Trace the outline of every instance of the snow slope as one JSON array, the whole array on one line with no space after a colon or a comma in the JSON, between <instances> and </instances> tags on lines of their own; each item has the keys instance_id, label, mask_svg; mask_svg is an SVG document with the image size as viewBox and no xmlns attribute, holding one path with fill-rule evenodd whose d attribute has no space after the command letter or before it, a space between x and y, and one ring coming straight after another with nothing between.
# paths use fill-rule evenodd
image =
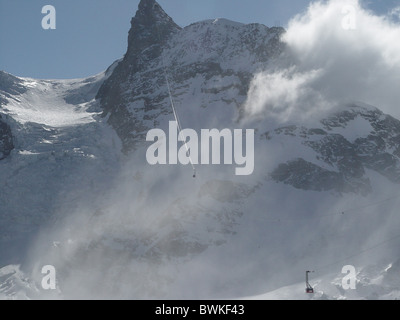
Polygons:
<instances>
[{"instance_id":1,"label":"snow slope","mask_svg":"<svg viewBox=\"0 0 400 320\"><path fill-rule=\"evenodd\" d=\"M370 266L361 268L356 272L355 288L346 288L347 280L345 280L345 289L343 289L343 279L347 273L332 274L316 277L310 282L314 289L314 294L305 293L305 283L301 283L288 286L260 295L248 297L242 299L257 300L398 300L400 297L398 274L398 262L395 264Z\"/></svg>"},{"instance_id":2,"label":"snow slope","mask_svg":"<svg viewBox=\"0 0 400 320\"><path fill-rule=\"evenodd\" d=\"M17 121L23 124L28 122L32 122L43 125L57 128L62 127L89 123L94 121L93 119L94 113L88 113L84 106L78 105L67 104L63 97L66 91L74 88L77 84L69 80L51 81L42 80L40 81L24 79L23 84L29 90L20 96L18 100L14 100L7 104L6 113L11 116Z\"/></svg>"},{"instance_id":3,"label":"snow slope","mask_svg":"<svg viewBox=\"0 0 400 320\"><path fill-rule=\"evenodd\" d=\"M0 259L7 261L18 255L17 251L24 252L27 243L36 232L46 224L57 219L56 212L66 204L73 202L86 188L91 189L99 176L97 164L104 167L103 174L112 170L110 164L114 162L119 153L118 139L99 116L99 109L91 113L88 109L96 110L94 95L99 85L107 77L105 72L89 79L73 80L38 80L17 78L23 92L12 96L3 91L5 102L0 109L13 134L14 148L9 156L0 163L1 190L0 197L2 205L0 220L2 254ZM78 97L82 100L77 104L70 104L65 101ZM82 170L89 171L91 166L93 171L91 176L83 177ZM78 186L83 188L73 195L69 192ZM107 151L108 157L102 157Z\"/></svg>"}]
</instances>

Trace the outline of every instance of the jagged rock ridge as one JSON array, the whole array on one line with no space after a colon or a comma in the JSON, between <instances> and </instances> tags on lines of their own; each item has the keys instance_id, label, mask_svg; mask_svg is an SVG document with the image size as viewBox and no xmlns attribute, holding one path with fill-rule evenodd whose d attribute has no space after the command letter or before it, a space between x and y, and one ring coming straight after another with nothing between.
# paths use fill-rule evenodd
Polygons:
<instances>
[{"instance_id":1,"label":"jagged rock ridge","mask_svg":"<svg viewBox=\"0 0 400 320\"><path fill-rule=\"evenodd\" d=\"M198 107L207 108L215 102L234 105L232 109L239 109L245 99L250 82L256 70L263 67L282 52L284 46L279 37L285 31L281 28L271 28L258 24L245 25L222 19L198 22L182 29L167 15L155 1L141 1L136 15L132 20L132 26L129 32L127 53L109 78L100 89L97 97L100 101L105 115L109 115L109 122L117 132L123 143L124 151L136 150L143 142L146 133L150 128L164 126L167 118L171 119L172 112L168 97L168 93L164 71L165 66L170 81L174 98L179 102L185 98L190 100L195 90L199 101ZM224 82L220 87L216 82Z\"/></svg>"},{"instance_id":2,"label":"jagged rock ridge","mask_svg":"<svg viewBox=\"0 0 400 320\"><path fill-rule=\"evenodd\" d=\"M277 129L272 133L267 132L264 136L268 139L281 135L289 137L299 137L305 147L312 149L316 154L315 159L319 164L313 163L301 158L293 159L281 164L272 172L271 176L274 180L288 184L300 189L320 191L333 190L340 192L352 192L364 194L368 194L371 190L370 182L366 175L366 169L374 170L394 183L400 183L400 121L374 108L351 106L346 110L338 112L327 118L320 121L321 127L312 129L294 126ZM357 126L363 128L361 133L357 135L351 134L352 130L357 131Z\"/></svg>"}]
</instances>

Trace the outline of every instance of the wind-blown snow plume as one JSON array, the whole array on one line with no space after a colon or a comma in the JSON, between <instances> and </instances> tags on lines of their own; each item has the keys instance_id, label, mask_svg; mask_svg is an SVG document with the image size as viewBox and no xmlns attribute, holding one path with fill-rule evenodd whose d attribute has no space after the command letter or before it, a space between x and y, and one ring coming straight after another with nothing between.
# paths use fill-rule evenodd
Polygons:
<instances>
[{"instance_id":1,"label":"wind-blown snow plume","mask_svg":"<svg viewBox=\"0 0 400 320\"><path fill-rule=\"evenodd\" d=\"M272 73L260 73L256 75L249 91L249 98L247 101L247 109L253 114L258 114L266 111L279 119L283 121L294 116L299 113L305 114L319 108L323 105L327 103L319 93L312 88L312 83L317 80L321 72L320 70L314 70L303 73L299 72L293 67Z\"/></svg>"},{"instance_id":2,"label":"wind-blown snow plume","mask_svg":"<svg viewBox=\"0 0 400 320\"><path fill-rule=\"evenodd\" d=\"M398 85L400 81L400 26L394 18L398 9L394 9L385 16L377 16L365 9L359 1L355 0L348 1L340 0L339 1L317 2L311 4L305 12L296 16L289 22L288 29L283 39L287 46L290 64L294 63L295 67L287 67L287 59L281 62L284 68L273 73L269 70L258 75L253 79L246 105L247 111L252 115L266 114L274 116L281 120L297 119L301 117L308 117L312 112L331 109L336 103L351 100L363 101L380 107L386 112L399 116L398 103L400 96Z\"/></svg>"}]
</instances>

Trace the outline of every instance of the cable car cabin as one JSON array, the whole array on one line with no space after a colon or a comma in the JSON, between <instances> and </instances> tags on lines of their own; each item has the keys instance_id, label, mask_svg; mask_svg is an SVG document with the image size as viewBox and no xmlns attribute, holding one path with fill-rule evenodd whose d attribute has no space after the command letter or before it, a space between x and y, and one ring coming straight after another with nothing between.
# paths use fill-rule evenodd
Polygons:
<instances>
[{"instance_id":1,"label":"cable car cabin","mask_svg":"<svg viewBox=\"0 0 400 320\"><path fill-rule=\"evenodd\" d=\"M309 294L313 294L314 292L314 291L313 287L309 284L309 281L308 274L315 271L306 271L306 293Z\"/></svg>"}]
</instances>

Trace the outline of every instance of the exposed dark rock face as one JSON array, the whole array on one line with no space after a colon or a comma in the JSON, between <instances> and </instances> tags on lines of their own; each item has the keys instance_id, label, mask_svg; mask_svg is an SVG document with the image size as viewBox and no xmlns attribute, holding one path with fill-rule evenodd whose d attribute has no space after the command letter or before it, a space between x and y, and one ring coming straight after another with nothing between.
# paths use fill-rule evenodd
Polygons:
<instances>
[{"instance_id":1,"label":"exposed dark rock face","mask_svg":"<svg viewBox=\"0 0 400 320\"><path fill-rule=\"evenodd\" d=\"M26 92L26 88L22 85L22 81L18 78L0 70L0 110L8 103L8 99L15 97L25 92ZM14 148L13 135L10 127L0 114L0 160L6 158L11 152Z\"/></svg>"},{"instance_id":2,"label":"exposed dark rock face","mask_svg":"<svg viewBox=\"0 0 400 320\"><path fill-rule=\"evenodd\" d=\"M13 96L17 96L25 92L26 92L26 88L22 85L22 81L18 78L12 75L2 71L0 71L0 110L2 106L7 104L8 100L6 100L10 98Z\"/></svg>"},{"instance_id":3,"label":"exposed dark rock face","mask_svg":"<svg viewBox=\"0 0 400 320\"><path fill-rule=\"evenodd\" d=\"M122 140L124 152L132 151L144 144L147 130L159 126L172 113L165 76L164 66L168 67L168 77L171 83L172 93L176 98L175 89L179 89L181 96L194 94L189 89L192 82L201 77L201 84L196 86L200 89L196 94L203 102L199 107L207 108L210 101L219 101L223 104L233 103L237 108L244 102L250 82L260 63L264 65L282 52L283 44L279 39L285 29L279 28L270 28L257 24L244 25L224 20L198 22L182 29L165 13L155 0L142 0L139 5L139 9L132 20L128 38L128 48L123 60L118 64L113 73L100 89L97 96L100 101L105 116L109 116L108 121ZM229 79L230 83L221 88L212 85L216 78ZM247 65L238 71L237 65ZM223 99L214 96L223 93Z\"/></svg>"},{"instance_id":4,"label":"exposed dark rock face","mask_svg":"<svg viewBox=\"0 0 400 320\"><path fill-rule=\"evenodd\" d=\"M2 116L0 114L0 160L2 160L8 156L14 148L13 138L10 126L5 122L2 120Z\"/></svg>"},{"instance_id":5,"label":"exposed dark rock face","mask_svg":"<svg viewBox=\"0 0 400 320\"><path fill-rule=\"evenodd\" d=\"M364 108L353 106L347 110L339 112L326 119L321 120L321 128L310 129L294 126L277 129L273 134L269 133L264 134L269 140L273 136L283 135L303 138L302 144L312 149L316 154L316 160L327 164L324 168L303 159L294 159L280 165L272 172L271 177L276 181L283 182L300 189L320 191L327 190L334 190L340 192L351 192L365 194L371 191L370 181L366 176L366 169L374 170L395 183L400 183L400 121L386 114L375 108ZM337 129L350 131L354 130L350 122L357 119L364 122L364 126L370 126L369 130L365 130L364 135L350 141L344 134L336 133Z\"/></svg>"}]
</instances>

